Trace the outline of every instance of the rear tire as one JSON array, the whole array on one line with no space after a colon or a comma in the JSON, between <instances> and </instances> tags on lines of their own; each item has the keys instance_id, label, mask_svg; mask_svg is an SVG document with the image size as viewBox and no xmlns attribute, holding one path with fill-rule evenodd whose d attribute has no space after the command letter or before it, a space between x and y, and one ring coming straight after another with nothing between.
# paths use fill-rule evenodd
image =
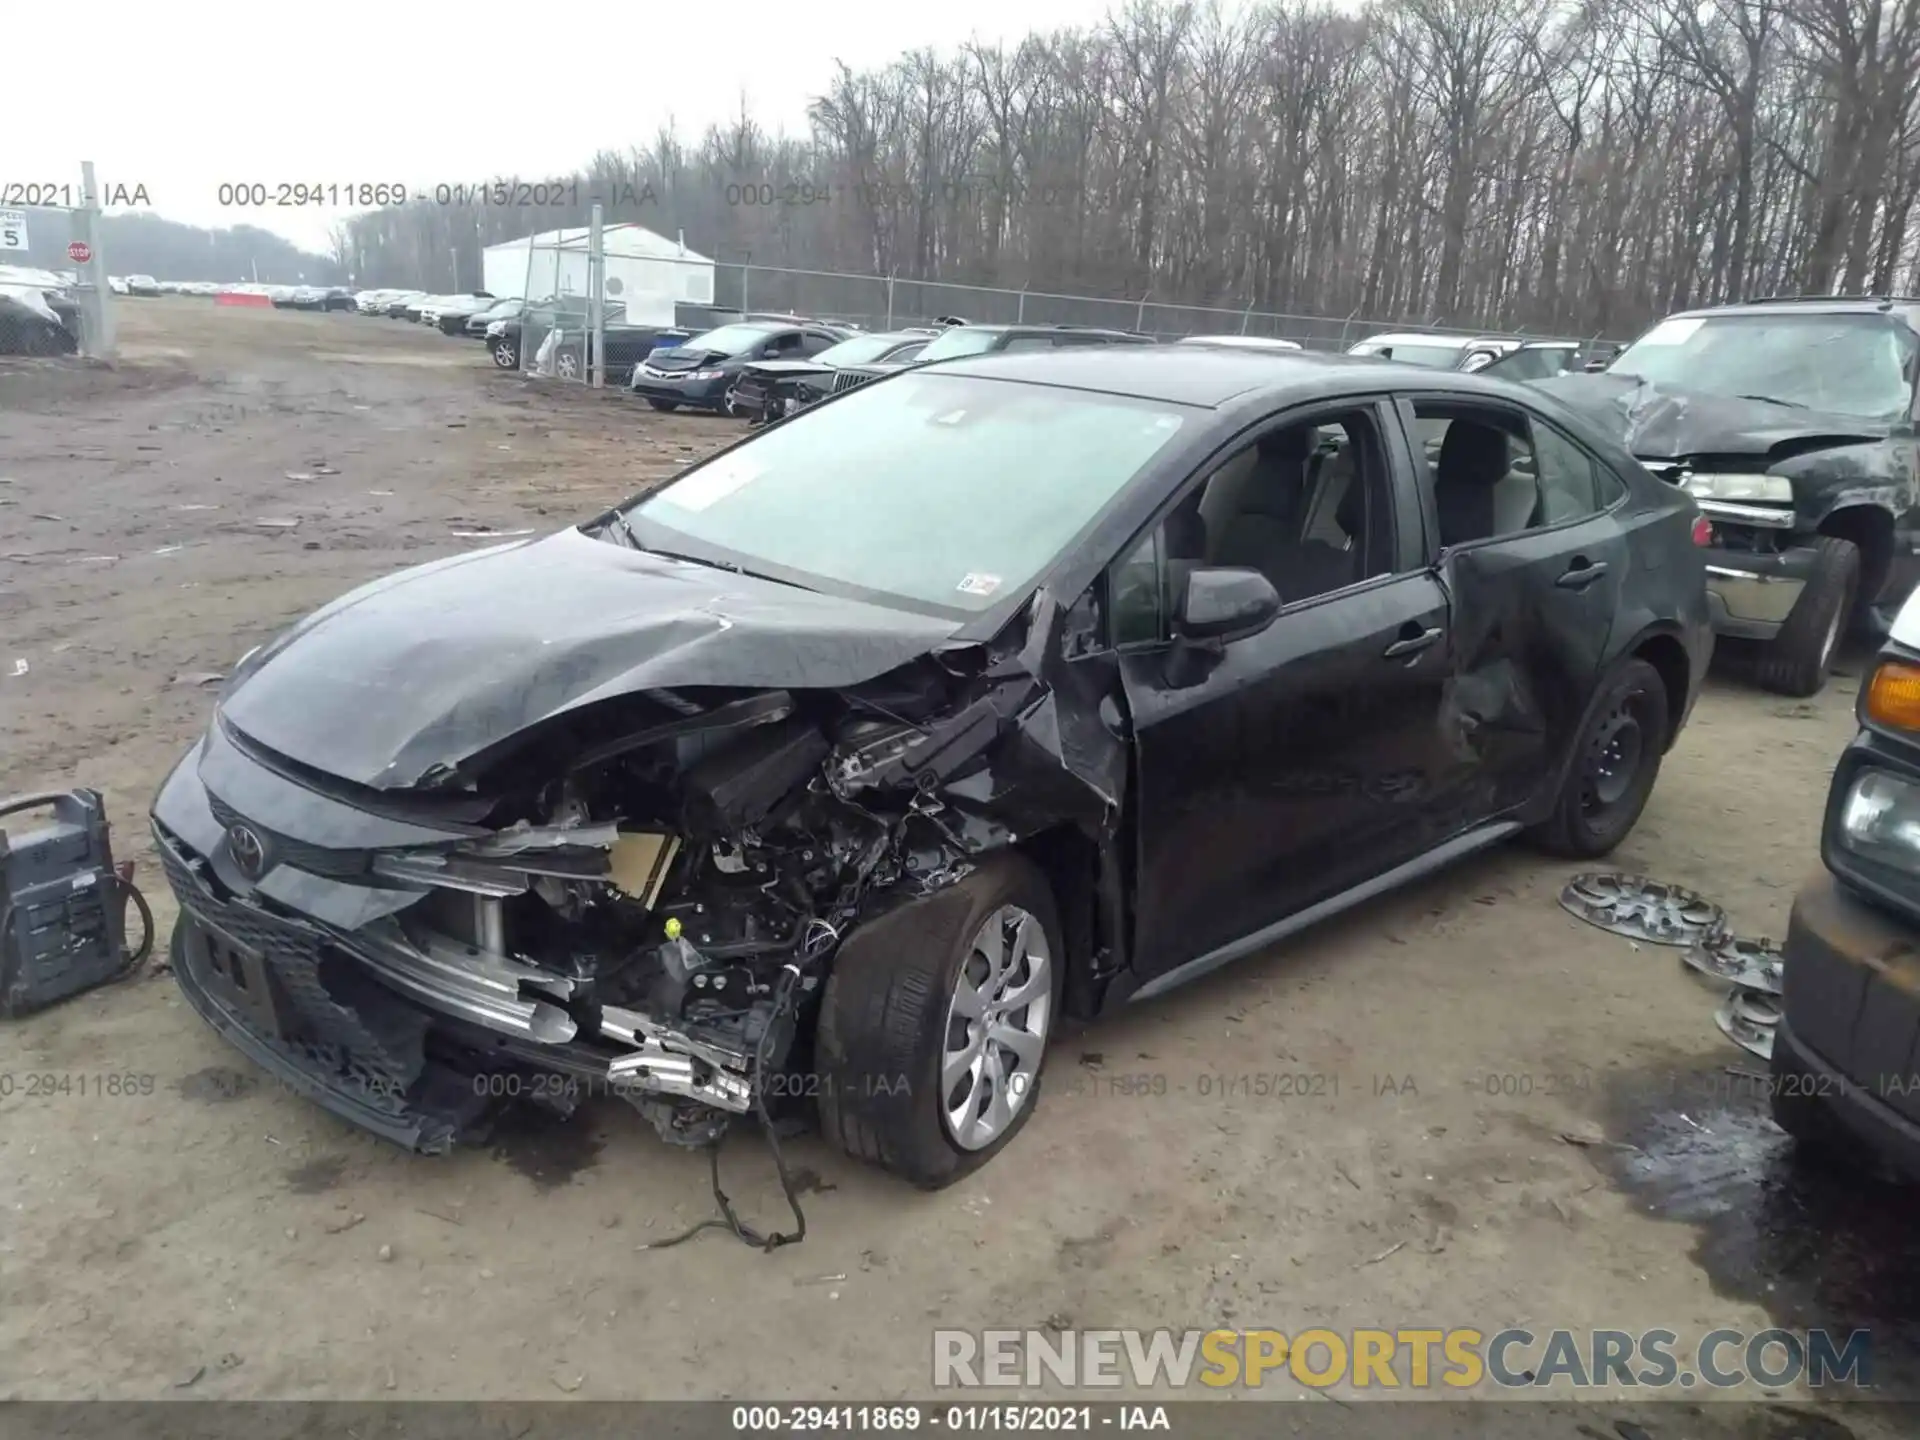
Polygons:
<instances>
[{"instance_id":1,"label":"rear tire","mask_svg":"<svg viewBox=\"0 0 1920 1440\"><path fill-rule=\"evenodd\" d=\"M1850 541L1825 535L1816 541L1816 562L1802 594L1777 635L1765 648L1757 669L1758 682L1766 689L1794 697L1811 697L1824 686L1830 664L1851 613L1861 573L1861 551Z\"/></svg>"},{"instance_id":2,"label":"rear tire","mask_svg":"<svg viewBox=\"0 0 1920 1440\"><path fill-rule=\"evenodd\" d=\"M1632 831L1654 787L1669 732L1669 703L1665 685L1650 663L1636 657L1623 662L1601 686L1584 720L1562 788L1551 815L1531 832L1535 843L1552 855L1589 860L1609 853Z\"/></svg>"},{"instance_id":3,"label":"rear tire","mask_svg":"<svg viewBox=\"0 0 1920 1440\"><path fill-rule=\"evenodd\" d=\"M956 884L923 899L913 900L856 929L841 947L825 991L816 1040L816 1071L823 1133L834 1146L930 1190L944 1187L987 1162L1017 1135L1034 1111L1049 1038L1058 1025L1065 957L1054 899L1043 873L1022 855L1003 851ZM988 1032L1004 1034L1016 1029L1024 1046L1038 1045L1029 1061L979 1039ZM992 995L1015 997L1030 989L1029 1002L993 1017ZM1003 971L990 962L993 934L1002 937ZM989 1014L977 1023L967 1019L983 996ZM1027 937L1024 962L1009 935ZM957 1076L951 1088L942 1085L943 1067ZM1008 1112L995 1119L994 1101L1005 1101Z\"/></svg>"}]
</instances>

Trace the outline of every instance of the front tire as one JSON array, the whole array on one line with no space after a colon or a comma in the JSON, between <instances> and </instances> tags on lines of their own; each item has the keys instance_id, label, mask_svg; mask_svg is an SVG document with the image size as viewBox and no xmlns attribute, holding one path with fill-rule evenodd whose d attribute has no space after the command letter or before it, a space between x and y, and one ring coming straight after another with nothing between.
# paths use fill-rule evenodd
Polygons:
<instances>
[{"instance_id":1,"label":"front tire","mask_svg":"<svg viewBox=\"0 0 1920 1440\"><path fill-rule=\"evenodd\" d=\"M840 949L822 1003L816 1048L822 1128L831 1144L927 1189L940 1189L985 1164L1019 1133L1035 1109L1049 1039L1058 1021L1066 959L1054 900L1044 875L1026 858L1008 851L990 859L961 881L924 899L912 900L854 931Z\"/></svg>"},{"instance_id":2,"label":"front tire","mask_svg":"<svg viewBox=\"0 0 1920 1440\"><path fill-rule=\"evenodd\" d=\"M679 407L677 402L650 398L647 403L655 410L662 413L674 413Z\"/></svg>"},{"instance_id":3,"label":"front tire","mask_svg":"<svg viewBox=\"0 0 1920 1440\"><path fill-rule=\"evenodd\" d=\"M1816 562L1802 594L1774 639L1766 647L1756 673L1763 688L1794 697L1811 697L1824 686L1828 669L1853 606L1860 579L1861 552L1851 541L1823 535L1816 541Z\"/></svg>"},{"instance_id":4,"label":"front tire","mask_svg":"<svg viewBox=\"0 0 1920 1440\"><path fill-rule=\"evenodd\" d=\"M497 367L503 370L515 370L518 365L518 354L512 342L502 340L490 347L493 361Z\"/></svg>"},{"instance_id":5,"label":"front tire","mask_svg":"<svg viewBox=\"0 0 1920 1440\"><path fill-rule=\"evenodd\" d=\"M1655 785L1669 730L1669 698L1658 672L1644 660L1633 657L1618 667L1602 686L1588 712L1575 745L1574 754L1552 814L1532 832L1536 843L1553 855L1586 860L1610 853L1633 830Z\"/></svg>"}]
</instances>

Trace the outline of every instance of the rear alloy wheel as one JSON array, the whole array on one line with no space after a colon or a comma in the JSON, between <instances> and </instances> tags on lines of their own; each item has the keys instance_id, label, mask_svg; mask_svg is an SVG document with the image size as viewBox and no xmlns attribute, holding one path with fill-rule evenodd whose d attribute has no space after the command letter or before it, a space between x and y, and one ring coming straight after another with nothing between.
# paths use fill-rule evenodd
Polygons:
<instances>
[{"instance_id":1,"label":"rear alloy wheel","mask_svg":"<svg viewBox=\"0 0 1920 1440\"><path fill-rule=\"evenodd\" d=\"M503 370L515 370L518 364L518 356L515 347L511 341L499 340L491 348L492 358L497 367Z\"/></svg>"},{"instance_id":2,"label":"rear alloy wheel","mask_svg":"<svg viewBox=\"0 0 1920 1440\"><path fill-rule=\"evenodd\" d=\"M1608 854L1634 827L1655 785L1669 730L1668 696L1660 676L1648 662L1633 657L1620 666L1604 684L1590 708L1552 815L1533 831L1536 842L1552 854L1584 859Z\"/></svg>"},{"instance_id":3,"label":"rear alloy wheel","mask_svg":"<svg viewBox=\"0 0 1920 1440\"><path fill-rule=\"evenodd\" d=\"M1058 1018L1065 958L1051 890L1030 860L1004 852L949 888L903 905L853 932L839 952L824 996L816 1045L822 1125L829 1141L926 1188L941 1188L986 1162L1015 1136L1033 1113L1050 1036Z\"/></svg>"},{"instance_id":4,"label":"rear alloy wheel","mask_svg":"<svg viewBox=\"0 0 1920 1440\"><path fill-rule=\"evenodd\" d=\"M1852 609L1860 578L1861 552L1852 542L1827 535L1816 540L1814 566L1800 597L1775 638L1768 644L1757 667L1757 678L1763 687L1785 695L1808 698L1824 687L1828 671Z\"/></svg>"}]
</instances>

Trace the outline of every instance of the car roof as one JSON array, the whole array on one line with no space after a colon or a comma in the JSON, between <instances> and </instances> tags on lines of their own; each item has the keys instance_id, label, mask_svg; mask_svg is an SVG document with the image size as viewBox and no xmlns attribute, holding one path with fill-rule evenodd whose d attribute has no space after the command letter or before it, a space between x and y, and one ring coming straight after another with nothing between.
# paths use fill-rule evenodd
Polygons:
<instances>
[{"instance_id":1,"label":"car roof","mask_svg":"<svg viewBox=\"0 0 1920 1440\"><path fill-rule=\"evenodd\" d=\"M1854 314L1899 313L1911 322L1920 314L1920 298L1908 297L1818 296L1779 296L1732 304L1697 308L1673 313L1668 319L1739 315L1764 315L1792 311L1807 313Z\"/></svg>"},{"instance_id":2,"label":"car roof","mask_svg":"<svg viewBox=\"0 0 1920 1440\"><path fill-rule=\"evenodd\" d=\"M1418 370L1395 361L1310 351L1251 350L1224 347L1164 346L1071 347L1042 352L1000 352L942 361L915 371L1055 386L1204 408L1219 408L1258 394L1276 406L1375 389L1455 390L1465 394L1512 399L1511 382L1480 381L1476 375L1438 370Z\"/></svg>"}]
</instances>

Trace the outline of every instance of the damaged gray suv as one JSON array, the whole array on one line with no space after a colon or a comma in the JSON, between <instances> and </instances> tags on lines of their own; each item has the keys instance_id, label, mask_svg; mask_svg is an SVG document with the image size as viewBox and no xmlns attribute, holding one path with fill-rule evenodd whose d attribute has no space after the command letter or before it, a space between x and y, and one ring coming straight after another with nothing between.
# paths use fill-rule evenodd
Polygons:
<instances>
[{"instance_id":1,"label":"damaged gray suv","mask_svg":"<svg viewBox=\"0 0 1920 1440\"><path fill-rule=\"evenodd\" d=\"M1560 854L1603 854L1633 827L1700 685L1711 646L1696 505L1534 389L1377 361L1185 347L1117 347L963 359L856 388L742 440L650 493L574 529L431 563L357 589L243 658L207 733L162 786L152 822L182 912L173 940L175 975L195 1010L240 1049L336 1114L421 1152L479 1133L504 1096L570 1108L601 1093L631 1102L671 1141L708 1145L734 1120L816 1115L831 1142L925 1186L944 1184L996 1153L1032 1115L1050 1040L1063 1022L1161 991L1523 829Z\"/></svg>"}]
</instances>

